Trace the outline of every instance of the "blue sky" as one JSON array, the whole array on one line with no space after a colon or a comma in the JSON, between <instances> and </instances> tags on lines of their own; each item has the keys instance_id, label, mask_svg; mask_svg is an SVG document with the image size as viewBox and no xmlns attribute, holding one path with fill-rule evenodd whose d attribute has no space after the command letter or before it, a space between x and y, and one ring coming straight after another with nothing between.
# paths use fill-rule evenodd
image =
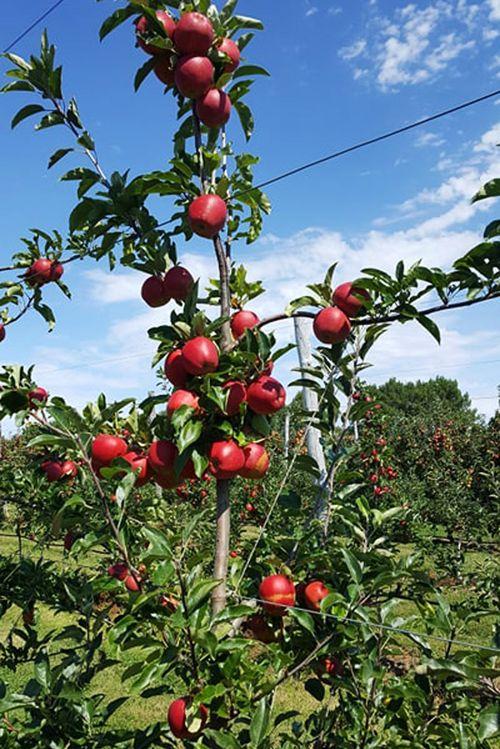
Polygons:
<instances>
[{"instance_id":1,"label":"blue sky","mask_svg":"<svg viewBox=\"0 0 500 749\"><path fill-rule=\"evenodd\" d=\"M240 0L241 13L262 17L267 29L248 50L248 60L268 67L273 77L259 80L250 99L258 125L249 149L263 157L256 176L265 179L296 165L500 87L500 0L443 0L411 3L376 0L354 3L347 0ZM500 102L492 100L427 127L340 159L269 188L274 213L266 221L263 239L256 246L236 248L235 258L248 263L253 276L263 278L269 292L254 307L263 314L280 310L311 281L318 281L330 263L339 260L338 281L355 277L363 267L374 265L392 270L399 258L445 266L479 241L484 224L495 215L493 204L471 208L468 200L483 181L499 174ZM80 405L103 389L117 398L129 394L141 396L154 385L146 328L165 320L165 309L151 312L139 299L140 276L119 270L111 275L104 266L84 263L71 266L65 277L75 297L69 304L55 288L46 291L59 319L55 331L48 336L43 321L33 314L11 329L2 347L2 362L37 363L38 383ZM64 87L67 97L76 96L85 123L95 139L105 171L130 169L132 173L167 167L175 123L174 103L152 77L136 95L131 84L136 69L144 60L144 53L134 48L130 23L99 44L99 23L117 4L109 0L68 0L47 19L49 34L64 65ZM415 325L394 328L373 353L370 378L380 383L393 374L404 379L426 378L441 373L458 379L481 412L490 415L495 408L500 356L498 301L464 312L449 312L441 316L443 342L441 347ZM30 226L64 231L75 197L71 184L57 181L72 158L47 173L46 163L53 150L68 143L62 130L34 133L28 120L11 133L10 118L26 99L20 94L0 97L0 156L3 178L0 188L1 259L6 261ZM49 5L48 0L32 0L29 4L9 6L3 13L0 43L3 48ZM204 279L214 271L210 244L195 240L180 249L184 263ZM15 48L24 56L37 48L41 29L36 29ZM159 219L168 218L171 206L167 200L154 203ZM276 327L281 341L292 338L291 321ZM283 363L279 373L286 380L294 357ZM232 120L231 136L242 146L238 124Z\"/></svg>"}]
</instances>

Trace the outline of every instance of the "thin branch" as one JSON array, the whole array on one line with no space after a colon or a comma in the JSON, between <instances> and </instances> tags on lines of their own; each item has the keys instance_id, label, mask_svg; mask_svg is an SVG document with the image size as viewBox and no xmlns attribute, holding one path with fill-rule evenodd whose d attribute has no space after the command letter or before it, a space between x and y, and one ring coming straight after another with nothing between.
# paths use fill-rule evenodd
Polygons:
<instances>
[{"instance_id":1,"label":"thin branch","mask_svg":"<svg viewBox=\"0 0 500 749\"><path fill-rule=\"evenodd\" d=\"M500 298L500 291L494 291L488 293L482 297L449 304L443 304L418 311L418 315L429 316L447 310L462 308L470 306L497 298ZM354 318L350 321L353 326L364 326L402 321L407 322L414 318L398 313L394 313L388 315L376 317ZM271 316L260 321L256 327L261 328L272 323L297 317L305 317L310 319L314 319L317 313L305 311L298 311L289 315L281 313Z\"/></svg>"},{"instance_id":2,"label":"thin branch","mask_svg":"<svg viewBox=\"0 0 500 749\"><path fill-rule=\"evenodd\" d=\"M31 296L28 301L19 313L4 323L4 326L7 326L16 322L30 309L34 301L34 296Z\"/></svg>"}]
</instances>

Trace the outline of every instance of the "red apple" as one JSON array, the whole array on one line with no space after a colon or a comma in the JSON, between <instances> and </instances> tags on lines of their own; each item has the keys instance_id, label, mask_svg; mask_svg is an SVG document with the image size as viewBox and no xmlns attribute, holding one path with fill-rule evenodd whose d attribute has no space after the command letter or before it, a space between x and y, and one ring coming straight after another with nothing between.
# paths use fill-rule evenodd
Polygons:
<instances>
[{"instance_id":1,"label":"red apple","mask_svg":"<svg viewBox=\"0 0 500 749\"><path fill-rule=\"evenodd\" d=\"M307 608L317 611L320 611L321 607L321 601L328 596L330 592L326 585L321 580L314 580L306 585L304 591L304 600Z\"/></svg>"},{"instance_id":2,"label":"red apple","mask_svg":"<svg viewBox=\"0 0 500 749\"><path fill-rule=\"evenodd\" d=\"M354 287L351 282L347 282L340 285L334 290L332 298L333 303L339 307L348 317L355 317L364 307L364 300L370 301L370 296L366 290L358 287Z\"/></svg>"},{"instance_id":3,"label":"red apple","mask_svg":"<svg viewBox=\"0 0 500 749\"><path fill-rule=\"evenodd\" d=\"M231 114L231 101L229 96L222 90L216 88L212 88L196 101L196 114L203 124L211 128L218 128L227 123Z\"/></svg>"},{"instance_id":4,"label":"red apple","mask_svg":"<svg viewBox=\"0 0 500 749\"><path fill-rule=\"evenodd\" d=\"M286 398L286 392L284 387L274 378L267 376L261 376L251 384L247 390L247 402L250 408L257 414L268 415L276 412L285 406Z\"/></svg>"},{"instance_id":5,"label":"red apple","mask_svg":"<svg viewBox=\"0 0 500 749\"><path fill-rule=\"evenodd\" d=\"M238 472L242 469L245 461L244 452L234 440L228 439L229 440L217 441L211 444L209 449L208 456L210 463L210 470L217 479L230 479L235 477Z\"/></svg>"},{"instance_id":6,"label":"red apple","mask_svg":"<svg viewBox=\"0 0 500 749\"><path fill-rule=\"evenodd\" d=\"M48 392L45 388L37 386L28 393L28 399L30 407L42 404L46 402L49 396Z\"/></svg>"},{"instance_id":7,"label":"red apple","mask_svg":"<svg viewBox=\"0 0 500 749\"><path fill-rule=\"evenodd\" d=\"M0 342L4 340L6 336L6 332L5 327L3 323L0 323Z\"/></svg>"},{"instance_id":8,"label":"red apple","mask_svg":"<svg viewBox=\"0 0 500 749\"><path fill-rule=\"evenodd\" d=\"M167 86L173 86L175 82L175 72L172 57L170 53L167 52L157 56L153 70L158 79Z\"/></svg>"},{"instance_id":9,"label":"red apple","mask_svg":"<svg viewBox=\"0 0 500 749\"><path fill-rule=\"evenodd\" d=\"M165 53L165 49L157 46L149 44L140 37L156 36L160 35L156 28L151 28L147 16L142 16L135 22L137 43L139 47L149 54L153 55ZM176 27L176 23L167 12L163 10L158 10L156 14L158 20L164 28L166 36L172 40Z\"/></svg>"},{"instance_id":10,"label":"red apple","mask_svg":"<svg viewBox=\"0 0 500 749\"><path fill-rule=\"evenodd\" d=\"M253 638L265 644L270 644L276 640L276 633L269 621L267 621L265 617L259 614L254 614L245 622L245 631Z\"/></svg>"},{"instance_id":11,"label":"red apple","mask_svg":"<svg viewBox=\"0 0 500 749\"><path fill-rule=\"evenodd\" d=\"M266 577L262 580L259 587L259 598L264 601L263 607L266 612L273 616L284 616L286 613L286 607L295 605L295 587L293 581L289 578L281 574L277 574Z\"/></svg>"},{"instance_id":12,"label":"red apple","mask_svg":"<svg viewBox=\"0 0 500 749\"><path fill-rule=\"evenodd\" d=\"M228 73L234 72L238 67L240 63L241 55L238 45L231 39L226 37L218 47L218 51L223 53L229 57L229 61L225 64L224 71Z\"/></svg>"},{"instance_id":13,"label":"red apple","mask_svg":"<svg viewBox=\"0 0 500 749\"><path fill-rule=\"evenodd\" d=\"M314 320L313 327L314 333L321 342L328 344L332 344L339 343L347 339L351 331L351 325L349 319L339 307L328 307L320 311L316 316Z\"/></svg>"},{"instance_id":14,"label":"red apple","mask_svg":"<svg viewBox=\"0 0 500 749\"><path fill-rule=\"evenodd\" d=\"M39 286L51 282L52 262L47 258L42 257L34 261L27 271L25 275L27 283L32 287Z\"/></svg>"},{"instance_id":15,"label":"red apple","mask_svg":"<svg viewBox=\"0 0 500 749\"><path fill-rule=\"evenodd\" d=\"M60 462L56 461L47 461L42 464L42 469L44 472L49 483L51 483L59 480L63 477L62 470L62 466Z\"/></svg>"},{"instance_id":16,"label":"red apple","mask_svg":"<svg viewBox=\"0 0 500 749\"><path fill-rule=\"evenodd\" d=\"M259 323L260 319L255 313L247 310L241 310L233 315L230 323L233 336L237 339L241 337L247 329L251 329Z\"/></svg>"},{"instance_id":17,"label":"red apple","mask_svg":"<svg viewBox=\"0 0 500 749\"><path fill-rule=\"evenodd\" d=\"M143 486L149 479L149 466L147 457L134 451L129 451L122 456L125 461L130 465L136 475L136 486Z\"/></svg>"},{"instance_id":18,"label":"red apple","mask_svg":"<svg viewBox=\"0 0 500 749\"><path fill-rule=\"evenodd\" d=\"M182 350L182 363L186 371L192 375L201 376L216 371L219 364L219 355L217 347L210 339L202 336L198 336L186 342Z\"/></svg>"},{"instance_id":19,"label":"red apple","mask_svg":"<svg viewBox=\"0 0 500 749\"><path fill-rule=\"evenodd\" d=\"M319 675L342 676L344 673L344 667L341 660L335 656L325 658L319 662L316 669Z\"/></svg>"},{"instance_id":20,"label":"red apple","mask_svg":"<svg viewBox=\"0 0 500 749\"><path fill-rule=\"evenodd\" d=\"M266 474L269 467L270 461L269 455L266 450L261 444L255 443L251 443L244 447L245 462L244 467L239 471L240 476L250 479L261 479Z\"/></svg>"},{"instance_id":21,"label":"red apple","mask_svg":"<svg viewBox=\"0 0 500 749\"><path fill-rule=\"evenodd\" d=\"M127 589L132 592L137 592L141 590L141 580L140 576L136 574L135 577L131 574L126 574L128 575L124 578L124 582Z\"/></svg>"},{"instance_id":22,"label":"red apple","mask_svg":"<svg viewBox=\"0 0 500 749\"><path fill-rule=\"evenodd\" d=\"M91 448L92 457L100 467L107 466L116 458L124 456L128 450L126 442L116 435L104 434L99 434L93 440Z\"/></svg>"},{"instance_id":23,"label":"red apple","mask_svg":"<svg viewBox=\"0 0 500 749\"><path fill-rule=\"evenodd\" d=\"M149 276L143 284L141 288L141 295L143 300L151 307L156 308L167 304L170 299L170 297L164 285L162 278L155 276Z\"/></svg>"},{"instance_id":24,"label":"red apple","mask_svg":"<svg viewBox=\"0 0 500 749\"><path fill-rule=\"evenodd\" d=\"M234 559L237 558L238 558L239 555L237 551L235 550L231 550L230 553L230 557Z\"/></svg>"},{"instance_id":25,"label":"red apple","mask_svg":"<svg viewBox=\"0 0 500 749\"><path fill-rule=\"evenodd\" d=\"M246 502L245 508L246 512L251 513L255 512L255 507L252 503L248 502L247 504Z\"/></svg>"},{"instance_id":26,"label":"red apple","mask_svg":"<svg viewBox=\"0 0 500 749\"><path fill-rule=\"evenodd\" d=\"M223 389L228 391L225 412L226 415L231 416L238 414L240 410L240 406L246 401L246 387L241 381L228 381L223 385Z\"/></svg>"},{"instance_id":27,"label":"red apple","mask_svg":"<svg viewBox=\"0 0 500 749\"><path fill-rule=\"evenodd\" d=\"M175 477L174 465L178 455L178 450L175 444L167 440L159 440L151 443L148 450L148 462L154 472L166 478L171 477Z\"/></svg>"},{"instance_id":28,"label":"red apple","mask_svg":"<svg viewBox=\"0 0 500 749\"><path fill-rule=\"evenodd\" d=\"M67 460L61 463L61 476L65 478L73 478L77 476L78 472L78 467L75 462L70 460Z\"/></svg>"},{"instance_id":29,"label":"red apple","mask_svg":"<svg viewBox=\"0 0 500 749\"><path fill-rule=\"evenodd\" d=\"M208 718L208 709L203 705L199 705L198 716L193 716L190 720L186 715L186 711L190 709L191 702L190 698L186 697L177 699L170 704L168 711L168 721L170 729L176 738L191 740L196 738L203 730Z\"/></svg>"},{"instance_id":30,"label":"red apple","mask_svg":"<svg viewBox=\"0 0 500 749\"><path fill-rule=\"evenodd\" d=\"M207 238L213 238L221 231L224 226L227 215L227 207L225 201L217 195L211 194L204 194L194 199L191 203L188 210L188 217L191 228L195 234Z\"/></svg>"},{"instance_id":31,"label":"red apple","mask_svg":"<svg viewBox=\"0 0 500 749\"><path fill-rule=\"evenodd\" d=\"M195 56L187 56L181 58L176 65L174 76L175 84L180 93L186 98L197 99L201 97L212 87L214 78L214 68L212 63L207 57Z\"/></svg>"},{"instance_id":32,"label":"red apple","mask_svg":"<svg viewBox=\"0 0 500 749\"><path fill-rule=\"evenodd\" d=\"M167 609L171 613L175 612L179 606L179 601L175 597L170 595L162 594L159 598L159 603L161 607Z\"/></svg>"},{"instance_id":33,"label":"red apple","mask_svg":"<svg viewBox=\"0 0 500 749\"><path fill-rule=\"evenodd\" d=\"M50 276L50 281L55 282L59 281L62 276L64 272L64 268L62 264L58 262L53 262L51 267Z\"/></svg>"},{"instance_id":34,"label":"red apple","mask_svg":"<svg viewBox=\"0 0 500 749\"><path fill-rule=\"evenodd\" d=\"M165 361L164 366L164 371L167 378L175 387L183 388L186 384L189 375L185 369L182 358L182 349L175 349L170 352Z\"/></svg>"},{"instance_id":35,"label":"red apple","mask_svg":"<svg viewBox=\"0 0 500 749\"><path fill-rule=\"evenodd\" d=\"M117 562L110 566L109 566L107 571L109 576L110 576L121 581L125 580L125 579L129 573L127 566L122 562Z\"/></svg>"},{"instance_id":36,"label":"red apple","mask_svg":"<svg viewBox=\"0 0 500 749\"><path fill-rule=\"evenodd\" d=\"M173 392L168 401L167 406L167 416L171 417L175 411L183 406L188 406L197 410L199 409L199 398L194 392L182 389L178 389Z\"/></svg>"},{"instance_id":37,"label":"red apple","mask_svg":"<svg viewBox=\"0 0 500 749\"><path fill-rule=\"evenodd\" d=\"M188 270L180 266L173 266L166 274L164 278L163 284L167 294L171 298L178 301L182 301L187 298L194 284L194 279Z\"/></svg>"},{"instance_id":38,"label":"red apple","mask_svg":"<svg viewBox=\"0 0 500 749\"><path fill-rule=\"evenodd\" d=\"M212 44L215 36L213 27L209 19L203 14L196 12L187 12L182 15L176 27L173 39L176 48L179 53L185 55L206 55Z\"/></svg>"}]
</instances>

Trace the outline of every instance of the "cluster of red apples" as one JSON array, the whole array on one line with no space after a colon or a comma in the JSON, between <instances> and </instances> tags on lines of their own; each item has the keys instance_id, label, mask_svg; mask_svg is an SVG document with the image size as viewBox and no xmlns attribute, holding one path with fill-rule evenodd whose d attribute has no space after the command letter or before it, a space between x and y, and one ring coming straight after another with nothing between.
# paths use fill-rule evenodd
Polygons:
<instances>
[{"instance_id":1,"label":"cluster of red apples","mask_svg":"<svg viewBox=\"0 0 500 749\"><path fill-rule=\"evenodd\" d=\"M215 86L215 67L208 54L212 52L214 60L218 52L221 57L223 72L232 74L240 64L240 51L238 45L229 38L217 39L211 22L206 16L197 12L187 12L176 22L165 10L156 12L158 22L163 28L166 36L173 43L173 51L166 50L147 41L158 35L144 15L136 23L137 43L145 52L154 56L154 73L167 86L174 86L186 98L195 100L195 107L198 118L209 128L219 128L228 121L231 113L231 102L229 96L223 91Z\"/></svg>"},{"instance_id":2,"label":"cluster of red apples","mask_svg":"<svg viewBox=\"0 0 500 749\"><path fill-rule=\"evenodd\" d=\"M337 287L334 291L332 297L333 306L322 309L315 317L313 327L315 335L322 343L331 344L341 343L349 337L351 330L351 318L356 317L362 309L366 301L370 301L369 295L365 289L354 287L351 282L346 282Z\"/></svg>"}]
</instances>

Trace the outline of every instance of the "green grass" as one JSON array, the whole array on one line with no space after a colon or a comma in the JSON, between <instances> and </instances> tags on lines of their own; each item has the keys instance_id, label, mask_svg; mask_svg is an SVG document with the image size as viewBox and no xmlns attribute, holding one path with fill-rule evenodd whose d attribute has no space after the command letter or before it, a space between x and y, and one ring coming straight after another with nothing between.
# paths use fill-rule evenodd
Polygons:
<instances>
[{"instance_id":1,"label":"green grass","mask_svg":"<svg viewBox=\"0 0 500 749\"><path fill-rule=\"evenodd\" d=\"M125 728L141 728L153 722L165 720L167 704L165 698L161 696L144 699L134 695L129 702L114 714L110 725ZM295 679L287 682L278 690L275 705L277 710L299 710L304 716L317 709L317 702L305 691L302 681ZM134 652L126 652L122 663L98 674L92 684L92 693L103 693L109 701L127 694L127 683L121 680L122 671L134 660ZM56 613L46 605L38 604L36 625L39 635L43 636L52 630L61 630L73 621L74 617L66 613ZM456 638L476 643L489 644L492 636L493 616L478 621L471 621L467 627L456 634ZM0 668L0 678L8 682L13 690L21 689L32 674L33 664L23 663L13 672L5 668ZM66 557L60 544L44 550L44 558L64 566L66 570L75 569L79 566L73 559ZM14 605L0 620L0 642L15 625L22 626L20 609ZM465 571L471 573L480 569L491 559L491 555L479 552L469 552L466 558ZM467 602L469 591L459 587L451 587L443 592L450 602ZM0 537L0 547L2 554L17 557L17 539ZM409 601L400 603L395 612L395 616L410 616L417 611L416 605ZM23 540L23 555L38 559L41 551L35 542ZM445 649L444 643L432 642L433 654L441 658ZM407 637L401 636L398 640L403 651L412 651L412 643ZM88 554L88 567L93 569L100 560L98 555ZM401 555L407 555L414 550L409 544L401 547Z\"/></svg>"}]
</instances>

